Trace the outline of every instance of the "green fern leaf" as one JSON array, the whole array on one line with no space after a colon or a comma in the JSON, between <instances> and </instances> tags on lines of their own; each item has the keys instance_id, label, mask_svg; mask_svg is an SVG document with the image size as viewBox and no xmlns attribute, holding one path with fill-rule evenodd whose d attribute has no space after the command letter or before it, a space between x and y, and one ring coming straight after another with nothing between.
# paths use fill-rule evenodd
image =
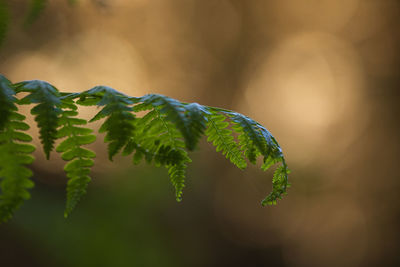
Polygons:
<instances>
[{"instance_id":1,"label":"green fern leaf","mask_svg":"<svg viewBox=\"0 0 400 267\"><path fill-rule=\"evenodd\" d=\"M19 208L23 201L30 198L30 194L27 190L33 187L34 183L29 178L33 175L30 169L26 168L26 165L31 164L34 159L31 154L35 149L35 147L29 144L25 144L20 142L29 142L33 139L29 135L22 132L29 129L29 126L23 122L26 117L13 110L9 116L9 120L5 124L4 129L0 131L0 178L1 182L0 186L1 190L0 201L0 222L4 222L10 219L14 211ZM16 110L15 105L13 109Z\"/></svg>"},{"instance_id":2,"label":"green fern leaf","mask_svg":"<svg viewBox=\"0 0 400 267\"><path fill-rule=\"evenodd\" d=\"M290 172L287 168L286 164L284 162L283 165L278 166L274 173L273 180L273 189L271 193L262 201L262 206L269 205L276 205L278 199L282 199L282 196L287 194L286 190L291 186L288 182L288 175Z\"/></svg>"},{"instance_id":3,"label":"green fern leaf","mask_svg":"<svg viewBox=\"0 0 400 267\"><path fill-rule=\"evenodd\" d=\"M16 98L14 97L15 93L12 87L12 86L11 82L2 75L0 75L0 131L4 129L4 127L8 120L13 110L16 110L15 104Z\"/></svg>"},{"instance_id":4,"label":"green fern leaf","mask_svg":"<svg viewBox=\"0 0 400 267\"><path fill-rule=\"evenodd\" d=\"M248 117L238 113L232 112L226 112L231 118L234 124L233 129L240 134L238 137L242 150L251 163L255 163L256 159L260 155L264 157L261 169L265 171L275 164L282 162L282 165L278 166L274 174L272 192L262 201L262 205L267 205L276 204L277 199L281 199L282 195L286 194L286 190L289 186L287 176L289 171L284 160L281 148L273 136L261 125Z\"/></svg>"},{"instance_id":5,"label":"green fern leaf","mask_svg":"<svg viewBox=\"0 0 400 267\"><path fill-rule=\"evenodd\" d=\"M89 176L90 168L93 164L92 158L95 158L96 154L92 151L81 147L83 146L92 143L96 140L96 136L91 134L93 130L78 126L87 124L86 120L75 118L78 114L77 107L71 99L64 99L62 105L63 111L59 120L60 129L57 136L59 138L67 138L57 146L56 151L62 153L62 159L69 162L65 165L64 169L67 174L68 179L67 190L67 201L64 216L67 217L72 211L85 193L88 184L91 180Z\"/></svg>"},{"instance_id":6,"label":"green fern leaf","mask_svg":"<svg viewBox=\"0 0 400 267\"><path fill-rule=\"evenodd\" d=\"M128 142L134 128L133 122L135 118L133 114L127 111L120 110L122 111L117 111L112 113L103 124L99 131L100 132L106 132L105 142L109 142L108 147L109 155L109 159L112 160L113 156L119 152Z\"/></svg>"},{"instance_id":7,"label":"green fern leaf","mask_svg":"<svg viewBox=\"0 0 400 267\"><path fill-rule=\"evenodd\" d=\"M107 118L98 131L101 133L106 132L105 141L108 144L108 149L109 159L112 160L115 155L128 143L134 129L134 123L135 117L130 106L133 102L129 100L127 96L109 87L103 86L97 86L81 94L80 103L91 101L90 103L94 103L98 106L104 106L90 121L91 122L104 118Z\"/></svg>"},{"instance_id":8,"label":"green fern leaf","mask_svg":"<svg viewBox=\"0 0 400 267\"><path fill-rule=\"evenodd\" d=\"M247 165L246 161L243 157L238 145L235 141L232 132L228 127L230 125L225 116L214 111L207 116L208 121L207 125L207 129L205 133L208 137L207 141L212 143L216 148L217 152L221 151L223 155L239 168L241 169L245 169Z\"/></svg>"},{"instance_id":9,"label":"green fern leaf","mask_svg":"<svg viewBox=\"0 0 400 267\"><path fill-rule=\"evenodd\" d=\"M150 105L158 109L160 113L164 114L166 119L175 125L177 129L181 132L188 150L194 150L195 147L201 134L201 130L193 126L190 121L186 113L185 106L180 102L176 100L162 95L154 94L149 94L141 98L144 104ZM193 107L188 111L188 116L200 113L200 109L195 106L191 106Z\"/></svg>"},{"instance_id":10,"label":"green fern leaf","mask_svg":"<svg viewBox=\"0 0 400 267\"><path fill-rule=\"evenodd\" d=\"M182 191L184 187L187 164L191 162L187 150L194 150L202 135L206 135L208 140L228 159L240 169L247 167L246 158L255 165L257 158L263 157L261 169L265 171L275 164L280 164L274 172L272 192L262 201L263 205L276 204L277 200L282 198L289 186L288 179L289 172L281 149L275 138L260 124L248 117L235 112L223 109L203 106L196 103L183 103L165 96L152 94L141 97L130 97L107 86L98 86L81 93L61 93L54 86L42 81L26 81L12 85L4 76L0 75L0 174L2 195L0 197L0 222L9 219L14 210L20 206L24 199L30 198L27 189L34 185L28 178L33 174L24 166L34 161L30 155L35 147L20 142L30 142L32 138L24 132L30 127L24 122L25 117L17 113L17 105L36 104L31 111L39 127L40 137L47 159L57 138L65 138L55 149L62 154L62 158L67 162L64 168L68 178L65 217L69 215L85 193L90 179L89 175L95 153L83 147L95 141L96 137L92 134L92 130L81 126L88 124L86 120L78 118L77 104L85 106L97 106L102 108L90 121L105 119L98 132L106 132L105 141L108 145L108 152L110 160L120 151L125 155L132 155L133 163L138 164L143 158L149 163L166 167L178 201L182 200ZM19 101L14 95L22 92L28 94ZM140 112L141 117L135 117L134 112Z\"/></svg>"},{"instance_id":11,"label":"green fern leaf","mask_svg":"<svg viewBox=\"0 0 400 267\"><path fill-rule=\"evenodd\" d=\"M181 163L172 165L168 165L168 172L172 184L175 188L176 194L176 199L179 203L182 199L182 195L185 181L186 171L187 166L184 161Z\"/></svg>"},{"instance_id":12,"label":"green fern leaf","mask_svg":"<svg viewBox=\"0 0 400 267\"><path fill-rule=\"evenodd\" d=\"M187 163L191 162L185 149L186 146L183 140L183 136L182 132L169 116L171 115L163 109L163 105L154 104L154 98L150 102L145 98L143 103L134 106L133 111L140 111L151 110L141 118L137 118L135 125L135 132L131 139L129 145L125 146L124 154L127 155L135 151L133 158L134 163L138 163L144 157L150 164L153 160L157 166L165 166L168 170L171 182L175 188L177 201L180 201L182 197L182 192L184 185L185 172Z\"/></svg>"},{"instance_id":13,"label":"green fern leaf","mask_svg":"<svg viewBox=\"0 0 400 267\"><path fill-rule=\"evenodd\" d=\"M35 116L35 120L39 128L39 135L47 160L50 156L50 153L54 147L54 143L57 137L57 131L59 116L61 112L60 105L61 105L60 94L56 88L47 82L37 80L27 81L15 84L16 90L17 93L22 92L30 93L19 101L20 104L38 104L31 110L31 114Z\"/></svg>"},{"instance_id":14,"label":"green fern leaf","mask_svg":"<svg viewBox=\"0 0 400 267\"><path fill-rule=\"evenodd\" d=\"M207 127L207 115L208 115L212 114L207 110L207 108L197 103L191 103L184 106L186 113L185 113L189 121L188 124L189 132L190 134L193 138L193 147L195 146L203 135Z\"/></svg>"},{"instance_id":15,"label":"green fern leaf","mask_svg":"<svg viewBox=\"0 0 400 267\"><path fill-rule=\"evenodd\" d=\"M261 155L268 157L270 151L270 147L272 144L271 140L264 137L258 127L258 123L251 119L241 114L232 112L228 114L231 118L231 119L236 125L235 130L240 133L239 140L242 139L241 135L246 135L251 142ZM255 148L250 147L251 150Z\"/></svg>"}]
</instances>

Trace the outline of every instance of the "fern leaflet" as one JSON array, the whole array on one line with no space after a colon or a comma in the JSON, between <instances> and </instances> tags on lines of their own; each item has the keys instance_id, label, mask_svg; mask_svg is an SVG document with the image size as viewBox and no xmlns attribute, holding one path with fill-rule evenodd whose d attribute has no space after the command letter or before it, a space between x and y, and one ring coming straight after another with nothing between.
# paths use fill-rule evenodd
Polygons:
<instances>
[{"instance_id":1,"label":"fern leaflet","mask_svg":"<svg viewBox=\"0 0 400 267\"><path fill-rule=\"evenodd\" d=\"M228 129L229 123L226 118L223 114L219 114L212 110L212 113L207 116L208 122L208 127L205 133L208 137L207 141L212 142L216 149L217 152L221 151L223 155L239 168L244 170L247 166L247 163L243 157L238 145L235 141L232 134L232 130Z\"/></svg>"},{"instance_id":2,"label":"fern leaflet","mask_svg":"<svg viewBox=\"0 0 400 267\"><path fill-rule=\"evenodd\" d=\"M182 136L184 139L186 146L189 150L193 150L195 147L201 135L198 129L191 124L188 118L185 114L186 112L185 108L183 104L176 100L162 95L154 94L150 94L141 98L141 101L145 104L150 105L158 109L160 113L164 114L165 119L169 121L174 124L176 128L180 131ZM192 108L189 112L193 113L198 112L196 109Z\"/></svg>"},{"instance_id":3,"label":"fern leaflet","mask_svg":"<svg viewBox=\"0 0 400 267\"><path fill-rule=\"evenodd\" d=\"M151 110L146 115L141 118L137 119L135 134L130 141L130 145L124 150L125 154L131 154L135 148L135 153L133 157L134 163L138 163L144 157L148 163L154 161L157 166L165 166L168 170L171 182L175 188L177 201L181 201L187 164L191 161L185 149L185 144L183 140L183 135L171 118L168 118L170 112L162 111L163 106L156 105L151 101L146 101L146 97L143 103L139 104L134 107L134 111ZM161 99L163 96L156 95Z\"/></svg>"},{"instance_id":4,"label":"fern leaflet","mask_svg":"<svg viewBox=\"0 0 400 267\"><path fill-rule=\"evenodd\" d=\"M86 102L92 103L90 101L98 106L105 106L89 121L92 122L103 118L107 118L100 128L99 133L106 132L105 142L108 143L108 151L110 160L127 144L134 128L134 124L135 116L131 113L132 109L129 105L133 103L123 94L109 87L103 86L97 86L81 94L81 98L79 103Z\"/></svg>"},{"instance_id":5,"label":"fern leaflet","mask_svg":"<svg viewBox=\"0 0 400 267\"><path fill-rule=\"evenodd\" d=\"M57 138L67 138L57 146L56 151L62 153L62 159L69 161L65 166L64 169L69 179L67 186L67 201L64 216L67 217L75 207L81 198L86 192L87 186L91 179L89 178L90 168L94 163L92 159L97 155L92 151L81 147L82 146L92 143L96 140L96 136L92 134L92 130L87 128L81 127L76 125L84 125L87 123L85 119L74 118L77 114L78 116L77 107L71 99L64 99L62 104L63 112L59 120L60 127Z\"/></svg>"},{"instance_id":6,"label":"fern leaflet","mask_svg":"<svg viewBox=\"0 0 400 267\"><path fill-rule=\"evenodd\" d=\"M16 107L14 103L16 100L15 96L14 98L15 93L12 87L12 86L11 82L2 75L0 75L0 115L1 113L0 120L0 131L3 130L13 110L16 110Z\"/></svg>"},{"instance_id":7,"label":"fern leaflet","mask_svg":"<svg viewBox=\"0 0 400 267\"><path fill-rule=\"evenodd\" d=\"M9 121L7 121L4 128L0 133L0 176L1 182L0 186L1 190L0 201L0 222L4 222L11 218L14 211L19 208L23 201L30 198L30 195L27 189L32 188L34 184L29 178L32 176L32 171L24 166L33 162L34 158L30 154L36 149L33 145L21 143L22 142L29 142L32 140L31 136L23 132L29 129L29 126L23 122L26 117L16 112L17 107L13 106L13 110L9 116Z\"/></svg>"},{"instance_id":8,"label":"fern leaflet","mask_svg":"<svg viewBox=\"0 0 400 267\"><path fill-rule=\"evenodd\" d=\"M186 111L185 113L188 120L189 120L188 125L190 135L192 135L194 140L194 146L196 145L204 133L207 127L207 117L210 113L207 108L197 103L191 103L184 106L184 107Z\"/></svg>"},{"instance_id":9,"label":"fern leaflet","mask_svg":"<svg viewBox=\"0 0 400 267\"><path fill-rule=\"evenodd\" d=\"M40 138L47 160L50 156L50 153L54 147L54 143L57 137L57 129L59 116L61 112L60 105L61 105L60 94L56 88L47 82L35 80L18 83L16 85L16 93L25 92L30 93L22 99L21 98L20 104L29 104L33 103L37 105L31 110L31 114L35 116L35 120L40 130Z\"/></svg>"}]
</instances>

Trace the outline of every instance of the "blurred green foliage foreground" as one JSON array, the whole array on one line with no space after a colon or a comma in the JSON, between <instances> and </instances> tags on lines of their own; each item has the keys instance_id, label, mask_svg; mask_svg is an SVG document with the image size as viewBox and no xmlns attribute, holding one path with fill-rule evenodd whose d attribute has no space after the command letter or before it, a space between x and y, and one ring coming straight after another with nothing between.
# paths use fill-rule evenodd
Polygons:
<instances>
[{"instance_id":1,"label":"blurred green foliage foreground","mask_svg":"<svg viewBox=\"0 0 400 267\"><path fill-rule=\"evenodd\" d=\"M31 112L36 121L44 153L48 159L57 139L63 140L55 149L67 163L64 168L68 178L66 207L64 215L67 217L85 193L90 179L90 168L94 165L95 152L83 147L94 142L96 138L91 129L83 127L88 121L79 117L77 105L101 107L101 109L89 122L105 119L98 132L105 133L104 143L108 144L108 158L112 161L114 156L119 153L125 156L132 155L133 164L139 164L143 158L148 163L166 167L172 184L175 188L177 201L181 200L185 179L187 165L191 160L188 153L196 148L201 137L205 134L210 142L238 168L243 169L247 167L247 160L256 165L257 158L261 157L263 161L261 168L265 171L275 164L279 164L274 174L272 192L262 201L262 205L273 204L285 194L288 186L288 169L281 149L277 141L263 126L246 116L229 110L205 106L195 103L184 103L162 95L150 94L140 97L130 97L107 86L98 86L80 93L63 93L49 83L38 80L26 81L13 84L0 74L0 174L1 180L0 213L0 221L7 221L13 213L30 195L28 191L34 184L30 179L33 174L26 166L35 160L31 154L36 148L30 144L32 137L25 132L31 127L24 121L26 117L18 112L18 105L33 105ZM23 98L16 98L17 94L25 94ZM143 114L140 118L134 114L139 112Z\"/></svg>"},{"instance_id":2,"label":"blurred green foliage foreground","mask_svg":"<svg viewBox=\"0 0 400 267\"><path fill-rule=\"evenodd\" d=\"M168 180L163 178L162 169L150 169L143 166L120 169L111 174L116 183L98 184L94 183L85 200L68 220L63 219L59 212L63 205L62 187L38 183L32 193L35 197L24 205L15 215L13 223L1 225L0 230L1 235L0 246L3 252L2 259L4 266L24 266L37 267L42 266L79 267L96 266L101 267L122 266L260 266L260 262L281 262L281 252L274 250L270 251L234 242L220 230L213 206L213 197L200 193L207 187L212 187L212 181L208 180L203 183L195 183L198 187L193 189L181 205L174 204L169 191L165 190L168 185ZM199 171L194 171L192 180L200 178ZM133 172L135 179L131 179Z\"/></svg>"}]
</instances>

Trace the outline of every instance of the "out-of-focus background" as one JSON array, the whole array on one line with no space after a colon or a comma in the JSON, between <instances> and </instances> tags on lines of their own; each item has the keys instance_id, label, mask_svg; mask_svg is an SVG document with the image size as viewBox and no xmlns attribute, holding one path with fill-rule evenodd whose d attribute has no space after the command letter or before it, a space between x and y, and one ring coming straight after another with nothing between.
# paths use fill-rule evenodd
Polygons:
<instances>
[{"instance_id":1,"label":"out-of-focus background","mask_svg":"<svg viewBox=\"0 0 400 267\"><path fill-rule=\"evenodd\" d=\"M36 187L32 191L32 199L26 202L9 223L0 226L0 250L1 266L389 266L400 266L400 178L397 169L400 158L399 146L400 24L400 2L395 0L333 0L251 1L229 0L210 1L190 0L78 0L74 1L48 0L40 15L27 26L26 20L30 4L28 0L4 0L9 9L10 23L4 43L0 48L0 72L15 82L34 79L46 80L66 92L83 91L97 85L108 85L132 96L140 96L147 93L160 93L180 100L236 110L255 119L267 127L280 142L292 172L290 193L274 207L261 207L260 201L271 189L271 175L252 167L245 171L238 170L203 140L199 150L191 154L193 161L189 166L183 202L177 203L165 170L143 165L133 167L127 158L119 157L112 163L107 161L101 139L93 148L99 153L87 195L67 221L63 217L65 179L60 158L53 153L51 161L46 162L39 147L34 165Z\"/></svg>"}]
</instances>

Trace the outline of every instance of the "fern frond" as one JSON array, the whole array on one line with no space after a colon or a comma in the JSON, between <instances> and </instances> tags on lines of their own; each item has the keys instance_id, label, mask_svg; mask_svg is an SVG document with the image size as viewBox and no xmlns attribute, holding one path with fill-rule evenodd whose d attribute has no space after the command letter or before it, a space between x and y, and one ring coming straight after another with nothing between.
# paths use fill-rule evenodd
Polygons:
<instances>
[{"instance_id":1,"label":"fern frond","mask_svg":"<svg viewBox=\"0 0 400 267\"><path fill-rule=\"evenodd\" d=\"M134 128L133 123L135 116L131 113L127 111L122 110L118 111L112 113L103 124L99 130L99 132L106 132L105 142L108 142L109 159L112 160L113 156L119 152L128 142Z\"/></svg>"},{"instance_id":2,"label":"fern frond","mask_svg":"<svg viewBox=\"0 0 400 267\"><path fill-rule=\"evenodd\" d=\"M186 114L185 106L180 102L176 100L162 95L154 94L148 94L141 98L141 101L146 105L150 105L158 109L160 113L165 115L166 120L167 120L174 124L176 128L180 131L185 142L187 148L191 151L195 148L201 134L201 127L199 128L193 127L193 125ZM196 106L192 106L192 108L187 112L190 114L197 114L201 111Z\"/></svg>"},{"instance_id":3,"label":"fern frond","mask_svg":"<svg viewBox=\"0 0 400 267\"><path fill-rule=\"evenodd\" d=\"M12 111L17 109L14 103L16 100L15 96L14 98L15 93L12 87L12 85L10 81L2 75L0 73L0 131L3 130L5 125L9 119L10 115L11 115Z\"/></svg>"},{"instance_id":4,"label":"fern frond","mask_svg":"<svg viewBox=\"0 0 400 267\"><path fill-rule=\"evenodd\" d=\"M232 130L228 129L229 123L226 119L228 119L222 114L220 114L214 111L207 116L208 121L207 124L207 129L205 132L206 136L208 136L207 141L212 143L216 148L217 152L221 151L222 154L240 169L244 169L247 167L247 163L243 157L238 145L235 141L233 135Z\"/></svg>"},{"instance_id":5,"label":"fern frond","mask_svg":"<svg viewBox=\"0 0 400 267\"><path fill-rule=\"evenodd\" d=\"M265 171L275 164L279 164L273 175L272 192L262 201L262 205L276 204L277 200L282 198L289 186L288 179L289 172L281 148L276 140L267 129L247 116L229 110L204 106L194 103L186 103L161 95L151 94L140 97L130 97L107 86L97 86L81 93L62 93L46 82L35 80L13 84L0 74L0 187L2 194L0 198L0 221L6 221L29 195L28 189L34 184L29 180L33 173L25 166L33 161L31 154L35 147L20 142L30 142L33 138L24 132L30 127L24 122L25 117L19 114L17 105L36 104L31 110L39 129L39 135L45 154L48 159L57 137L65 139L57 146L56 151L62 153L62 158L69 162L63 167L68 177L67 192L67 201L64 216L68 216L86 192L87 186L91 179L89 175L95 153L83 147L93 142L97 139L90 129L81 126L88 124L86 120L77 118L78 112L77 105L96 106L102 108L89 122L105 119L98 131L106 133L104 141L108 144L108 153L110 161L121 150L123 155L132 155L133 163L137 164L143 159L158 166L166 167L178 201L182 200L182 191L184 187L187 164L191 162L187 150L194 150L203 134L224 156L240 169L247 168L247 159L254 165L259 157L263 158L261 169ZM28 93L19 101L15 95L19 93ZM145 115L135 116L136 111Z\"/></svg>"},{"instance_id":6,"label":"fern frond","mask_svg":"<svg viewBox=\"0 0 400 267\"><path fill-rule=\"evenodd\" d=\"M81 147L85 145L92 143L96 140L96 136L92 134L92 130L80 126L87 124L86 120L75 118L78 114L77 107L71 99L64 99L62 105L63 111L59 120L60 129L57 136L59 138L67 138L57 146L56 151L62 153L62 159L69 161L64 168L68 178L67 191L67 200L64 215L66 217L70 214L85 193L88 184L91 180L89 176L90 168L93 164L92 158L95 158L96 154L92 151Z\"/></svg>"},{"instance_id":7,"label":"fern frond","mask_svg":"<svg viewBox=\"0 0 400 267\"><path fill-rule=\"evenodd\" d=\"M261 154L254 144L254 143L250 137L242 132L242 128L238 125L234 125L233 124L232 129L236 132L242 133L238 135L239 144L240 148L245 156L249 161L250 163L255 164L257 159Z\"/></svg>"},{"instance_id":8,"label":"fern frond","mask_svg":"<svg viewBox=\"0 0 400 267\"><path fill-rule=\"evenodd\" d=\"M207 115L208 115L212 114L207 109L207 108L197 103L191 103L184 106L185 110L186 110L185 114L189 121L188 125L189 131L189 133L193 136L193 140L195 146L204 134L205 131L207 127Z\"/></svg>"},{"instance_id":9,"label":"fern frond","mask_svg":"<svg viewBox=\"0 0 400 267\"><path fill-rule=\"evenodd\" d=\"M184 184L187 163L191 162L185 147L189 149L193 149L205 128L204 118L197 120L198 116L203 112L198 104L189 105L186 109L183 104L177 101L161 95L147 95L139 99L139 103L133 107L134 112L145 111L149 112L141 118L137 119L135 125L135 132L124 151L125 155L131 154L134 150L133 162L138 164L144 156L148 163L154 161L157 166L165 166L168 170L172 185L175 186L176 198L179 202L182 198L182 192ZM190 139L184 137L185 134L190 136Z\"/></svg>"},{"instance_id":10,"label":"fern frond","mask_svg":"<svg viewBox=\"0 0 400 267\"><path fill-rule=\"evenodd\" d=\"M235 112L227 112L234 124L233 129L239 133L238 139L242 150L251 163L255 163L258 156L263 156L263 162L261 169L265 171L275 164L281 162L283 165L278 166L274 175L272 192L262 201L262 205L267 205L276 204L277 199L281 199L282 195L286 194L286 190L289 186L287 176L289 170L288 170L280 147L273 136L263 126L246 116Z\"/></svg>"},{"instance_id":11,"label":"fern frond","mask_svg":"<svg viewBox=\"0 0 400 267\"><path fill-rule=\"evenodd\" d=\"M179 203L182 199L183 189L185 185L186 168L187 168L186 162L182 162L177 164L172 165L168 165L168 172L172 184L175 188L176 194L176 199Z\"/></svg>"},{"instance_id":12,"label":"fern frond","mask_svg":"<svg viewBox=\"0 0 400 267\"><path fill-rule=\"evenodd\" d=\"M112 160L115 155L128 143L134 129L134 123L135 117L132 113L132 107L128 106L134 103L128 99L128 97L112 88L104 86L97 86L81 94L80 104L90 101L98 106L104 106L90 121L91 122L104 118L107 118L98 131L101 133L106 132L105 141L108 144L108 149L109 159Z\"/></svg>"},{"instance_id":13,"label":"fern frond","mask_svg":"<svg viewBox=\"0 0 400 267\"><path fill-rule=\"evenodd\" d=\"M39 128L39 136L47 159L49 159L52 150L56 139L59 116L61 112L60 105L61 105L60 94L56 88L47 82L36 80L26 81L15 84L16 92L27 92L29 94L20 100L20 104L38 104L31 110L31 114L35 116L35 120Z\"/></svg>"},{"instance_id":14,"label":"fern frond","mask_svg":"<svg viewBox=\"0 0 400 267\"><path fill-rule=\"evenodd\" d=\"M273 189L271 193L262 201L262 206L269 205L276 205L278 199L282 199L282 196L287 194L287 188L291 187L290 186L288 182L288 175L290 172L287 167L285 163L283 163L283 165L278 166L274 173L273 179L272 184L273 182Z\"/></svg>"},{"instance_id":15,"label":"fern frond","mask_svg":"<svg viewBox=\"0 0 400 267\"><path fill-rule=\"evenodd\" d=\"M258 124L253 120L241 114L232 112L228 115L232 118L231 119L235 125L237 126L233 128L239 133L239 140L244 139L244 138L240 136L246 136L251 143L251 147L248 149L252 149L256 148L260 154L264 156L264 157L268 157L272 143L271 138L265 138L258 127Z\"/></svg>"},{"instance_id":16,"label":"fern frond","mask_svg":"<svg viewBox=\"0 0 400 267\"><path fill-rule=\"evenodd\" d=\"M25 144L20 142L29 142L32 140L31 136L23 132L29 129L29 125L24 122L25 117L15 111L11 111L9 118L4 127L0 132L0 178L1 182L0 186L1 190L0 201L0 222L4 222L10 219L14 211L19 208L23 201L30 198L30 194L27 190L33 187L34 183L29 178L33 175L30 169L26 168L26 165L31 164L34 159L31 154L35 149L35 147L29 144ZM14 105L13 110L17 109Z\"/></svg>"},{"instance_id":17,"label":"fern frond","mask_svg":"<svg viewBox=\"0 0 400 267\"><path fill-rule=\"evenodd\" d=\"M134 163L138 163L144 157L150 164L153 160L157 166L165 166L168 170L169 175L176 192L176 198L179 202L182 197L182 192L184 185L186 166L191 161L185 149L186 146L183 140L183 135L181 131L173 121L169 116L169 112L162 112L163 105L154 105L154 102L146 101L133 107L134 111L138 111L151 110L141 118L137 118L135 125L136 128L129 145L125 148L124 154L129 154L136 150L133 159Z\"/></svg>"}]
</instances>

